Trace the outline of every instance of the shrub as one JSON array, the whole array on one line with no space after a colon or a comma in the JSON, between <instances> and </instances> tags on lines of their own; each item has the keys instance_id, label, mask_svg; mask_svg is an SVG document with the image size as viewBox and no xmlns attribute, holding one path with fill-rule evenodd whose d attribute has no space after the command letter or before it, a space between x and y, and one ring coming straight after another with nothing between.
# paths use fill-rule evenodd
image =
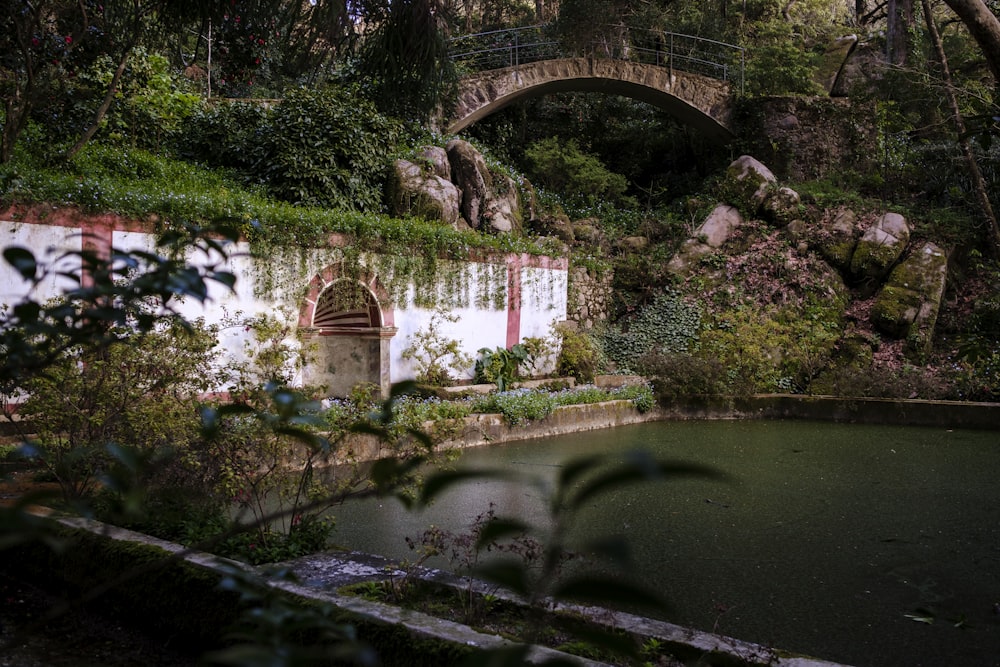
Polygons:
<instances>
[{"instance_id":1,"label":"shrub","mask_svg":"<svg viewBox=\"0 0 1000 667\"><path fill-rule=\"evenodd\" d=\"M746 92L751 95L783 95L792 94L815 95L821 92L820 87L814 82L812 77L815 70L814 55L805 49L792 38L792 26L783 21L777 20L764 24L756 38L755 47L748 52L751 56L748 60L746 68Z\"/></svg>"},{"instance_id":2,"label":"shrub","mask_svg":"<svg viewBox=\"0 0 1000 667\"><path fill-rule=\"evenodd\" d=\"M806 317L791 319L786 312L780 320L776 314L754 306L744 306L720 314L700 331L698 356L704 359L717 360L727 369L727 392L736 395L776 392L802 392L812 377L829 364L834 347L840 336L838 329L832 326L821 326Z\"/></svg>"},{"instance_id":3,"label":"shrub","mask_svg":"<svg viewBox=\"0 0 1000 667\"><path fill-rule=\"evenodd\" d=\"M175 324L141 335L123 327L114 331L120 342L108 348L94 352L73 346L44 374L30 379L23 384L28 397L19 412L36 431L42 462L58 482L66 500L75 500L96 491L98 478L114 465L114 452L107 447L112 444L131 447L148 457L169 449L184 452L196 440L199 428L197 398L214 384L211 364L217 333L215 329L193 326L190 330ZM184 458L162 458L159 470L149 470L148 484L170 477L172 466L188 464Z\"/></svg>"},{"instance_id":4,"label":"shrub","mask_svg":"<svg viewBox=\"0 0 1000 667\"><path fill-rule=\"evenodd\" d=\"M685 353L651 354L643 360L643 366L654 377L653 388L658 401L662 404L669 404L678 400L698 396L714 395L723 393L725 387L726 369L718 360L703 358Z\"/></svg>"},{"instance_id":5,"label":"shrub","mask_svg":"<svg viewBox=\"0 0 1000 667\"><path fill-rule=\"evenodd\" d=\"M559 375L573 377L582 382L591 382L603 363L600 349L593 337L584 332L566 327L556 329L560 340L559 352L556 363L556 371Z\"/></svg>"},{"instance_id":6,"label":"shrub","mask_svg":"<svg viewBox=\"0 0 1000 667\"><path fill-rule=\"evenodd\" d=\"M531 421L542 419L549 415L556 406L556 399L547 392L540 392L528 389L516 389L491 394L473 404L472 411L482 413L501 413L511 425L518 425Z\"/></svg>"},{"instance_id":7,"label":"shrub","mask_svg":"<svg viewBox=\"0 0 1000 667\"><path fill-rule=\"evenodd\" d=\"M401 136L401 129L398 123L380 114L371 103L342 89L329 89L317 91L300 89L289 92L271 114L267 137L268 157L263 173L269 189L281 198L293 203L339 208L377 211L383 208L383 192L390 156Z\"/></svg>"},{"instance_id":8,"label":"shrub","mask_svg":"<svg viewBox=\"0 0 1000 667\"><path fill-rule=\"evenodd\" d=\"M439 308L432 316L426 327L419 329L412 335L410 344L400 353L403 359L413 361L416 369L416 381L435 387L451 386L455 382L452 373L464 373L472 363L471 357L462 351L458 340L445 338L440 330L442 322L457 322L459 317Z\"/></svg>"},{"instance_id":9,"label":"shrub","mask_svg":"<svg viewBox=\"0 0 1000 667\"><path fill-rule=\"evenodd\" d=\"M221 101L210 106L205 106L195 112L189 120L180 148L185 157L207 165L240 170L249 179L258 180L260 167L266 157L269 110L263 104L237 101L227 102Z\"/></svg>"},{"instance_id":10,"label":"shrub","mask_svg":"<svg viewBox=\"0 0 1000 667\"><path fill-rule=\"evenodd\" d=\"M621 200L629 185L625 177L607 170L598 158L584 153L573 138L561 145L557 137L550 137L531 145L526 149L525 154L531 166L530 175L535 182L545 188L558 192L571 200L593 204L600 200Z\"/></svg>"},{"instance_id":11,"label":"shrub","mask_svg":"<svg viewBox=\"0 0 1000 667\"><path fill-rule=\"evenodd\" d=\"M110 140L154 150L172 142L186 127L188 120L202 104L200 95L190 90L191 84L177 75L166 57L148 52L141 48L134 51L129 60L129 66L119 87L116 104L106 118L106 126L102 129ZM105 54L95 62L95 77L103 82L110 80L116 63Z\"/></svg>"},{"instance_id":12,"label":"shrub","mask_svg":"<svg viewBox=\"0 0 1000 667\"><path fill-rule=\"evenodd\" d=\"M492 383L497 385L497 389L502 392L509 388L519 376L519 365L529 362L529 355L526 347L521 344L515 344L509 349L498 347L494 350L487 348L482 348L478 351L480 356L475 365L475 382L480 383Z\"/></svg>"}]
</instances>

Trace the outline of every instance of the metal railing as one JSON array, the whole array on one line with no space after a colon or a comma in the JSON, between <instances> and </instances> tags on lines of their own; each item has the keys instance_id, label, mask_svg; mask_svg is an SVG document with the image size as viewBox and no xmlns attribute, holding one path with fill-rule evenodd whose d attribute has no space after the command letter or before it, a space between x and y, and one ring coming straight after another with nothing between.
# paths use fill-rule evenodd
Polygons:
<instances>
[{"instance_id":1,"label":"metal railing","mask_svg":"<svg viewBox=\"0 0 1000 667\"><path fill-rule=\"evenodd\" d=\"M627 29L621 26L610 26L604 35L581 47L569 48L559 39L552 24L492 31L456 37L449 40L451 60L469 70L480 71L510 67L556 58L581 57L607 58L660 66L703 75L731 82L742 93L744 88L745 66L745 49L731 44L689 35L663 31Z\"/></svg>"}]
</instances>

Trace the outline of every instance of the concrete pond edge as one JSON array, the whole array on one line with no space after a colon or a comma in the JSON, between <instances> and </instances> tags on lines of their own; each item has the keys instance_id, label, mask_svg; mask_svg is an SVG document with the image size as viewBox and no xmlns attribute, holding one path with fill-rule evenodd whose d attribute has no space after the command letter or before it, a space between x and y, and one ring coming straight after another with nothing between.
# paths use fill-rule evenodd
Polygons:
<instances>
[{"instance_id":1,"label":"concrete pond edge","mask_svg":"<svg viewBox=\"0 0 1000 667\"><path fill-rule=\"evenodd\" d=\"M116 549L115 545L123 543L161 551L164 562L178 563L185 568L222 579L237 571L256 576L263 585L289 595L303 603L328 603L360 624L359 637L365 638L365 628L391 626L408 638L411 646L441 646L443 653L452 655L509 648L518 643L497 635L485 634L465 625L385 603L377 602L340 592L344 586L367 581L383 581L394 575L404 575L396 563L378 556L354 552L335 552L315 554L281 564L255 567L210 554L189 549L178 544L85 518L70 517L54 519L69 531L88 534L106 542L120 574L132 567L148 567L148 552L136 556L135 563L127 562L131 549ZM775 667L849 667L841 664L789 653L769 647L614 610L558 603L555 610L579 614L612 629L623 630L644 638L654 638L663 642L667 650L690 656L713 656L707 664L732 664ZM527 658L527 664L540 664L555 658L585 667L602 667L607 664L540 646L533 646ZM422 568L408 574L436 584L467 589L469 579L436 569ZM474 589L513 601L517 598L483 582L473 582ZM295 580L268 576L276 568L289 570L296 575ZM218 587L215 592L220 596L231 594ZM414 656L417 665L429 662ZM191 613L189 606L178 613ZM168 625L170 618L159 620Z\"/></svg>"}]
</instances>

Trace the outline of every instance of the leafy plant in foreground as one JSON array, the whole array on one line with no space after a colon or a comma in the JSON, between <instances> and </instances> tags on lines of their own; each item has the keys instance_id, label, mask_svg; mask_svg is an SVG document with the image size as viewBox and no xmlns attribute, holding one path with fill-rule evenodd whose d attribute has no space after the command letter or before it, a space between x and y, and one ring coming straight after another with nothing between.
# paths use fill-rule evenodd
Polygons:
<instances>
[{"instance_id":1,"label":"leafy plant in foreground","mask_svg":"<svg viewBox=\"0 0 1000 667\"><path fill-rule=\"evenodd\" d=\"M556 602L568 602L581 604L639 606L649 609L663 609L663 602L657 596L631 582L626 575L629 565L628 553L623 537L601 537L574 549L606 561L613 568L598 573L578 570L563 576L562 571L569 548L568 537L582 510L610 491L635 483L697 476L724 481L726 477L710 467L681 462L656 460L644 451L631 451L622 456L598 455L572 460L563 465L554 481L516 475L504 470L453 470L434 473L424 483L417 503L424 507L456 484L477 480L497 480L516 481L549 490L548 499L551 528L541 531L516 517L491 515L476 531L475 551L482 551L504 540L529 535L537 540L538 549L527 560L515 551L514 557L501 557L481 561L473 553L462 558L473 564L472 575L512 592L526 601L535 614L525 644L503 655L494 656L499 665L521 665L530 646L544 628L543 612ZM630 639L613 632L594 630L585 637L587 643L633 659L638 659L639 647Z\"/></svg>"},{"instance_id":2,"label":"leafy plant in foreground","mask_svg":"<svg viewBox=\"0 0 1000 667\"><path fill-rule=\"evenodd\" d=\"M475 367L475 380L479 383L491 383L496 384L498 391L503 392L512 386L519 376L519 368L521 364L528 362L529 358L528 348L519 343L514 345L509 349L498 347L494 350L487 348L481 348Z\"/></svg>"}]
</instances>

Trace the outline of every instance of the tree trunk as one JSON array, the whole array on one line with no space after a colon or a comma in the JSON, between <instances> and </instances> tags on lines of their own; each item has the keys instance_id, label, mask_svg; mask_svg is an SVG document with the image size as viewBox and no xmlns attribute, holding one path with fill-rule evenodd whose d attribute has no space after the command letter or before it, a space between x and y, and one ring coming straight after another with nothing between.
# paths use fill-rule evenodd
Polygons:
<instances>
[{"instance_id":1,"label":"tree trunk","mask_svg":"<svg viewBox=\"0 0 1000 667\"><path fill-rule=\"evenodd\" d=\"M1000 228L992 206L984 179L978 165L970 139L966 135L966 128L954 90L949 66L937 27L933 20L929 0L921 0L926 25L940 65L945 92L952 115L953 122L959 137L959 142L977 201L987 223L992 243L993 256L1000 257Z\"/></svg>"},{"instance_id":2,"label":"tree trunk","mask_svg":"<svg viewBox=\"0 0 1000 667\"><path fill-rule=\"evenodd\" d=\"M909 30L913 23L913 0L889 0L887 7L887 54L888 62L894 65L901 66L906 64L908 52L908 38Z\"/></svg>"},{"instance_id":3,"label":"tree trunk","mask_svg":"<svg viewBox=\"0 0 1000 667\"><path fill-rule=\"evenodd\" d=\"M944 0L947 5L956 13L965 25L981 49L995 80L1000 84L1000 20L983 0Z\"/></svg>"},{"instance_id":4,"label":"tree trunk","mask_svg":"<svg viewBox=\"0 0 1000 667\"><path fill-rule=\"evenodd\" d=\"M74 146L70 148L64 156L66 160L72 159L92 138L100 126L101 122L112 104L120 82L125 70L132 50L131 46L125 50L111 81L104 99L96 111L90 123Z\"/></svg>"}]
</instances>

